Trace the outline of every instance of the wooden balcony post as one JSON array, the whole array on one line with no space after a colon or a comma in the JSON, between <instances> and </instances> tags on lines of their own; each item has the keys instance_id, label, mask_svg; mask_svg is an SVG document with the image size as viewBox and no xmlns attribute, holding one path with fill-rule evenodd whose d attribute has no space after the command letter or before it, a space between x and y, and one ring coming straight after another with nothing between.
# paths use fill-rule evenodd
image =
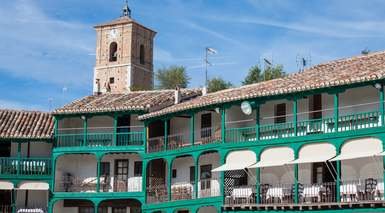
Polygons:
<instances>
[{"instance_id":1,"label":"wooden balcony post","mask_svg":"<svg viewBox=\"0 0 385 213\"><path fill-rule=\"evenodd\" d=\"M384 110L385 112L384 107L384 87L381 83L381 88L379 90L379 108L380 112L381 120L380 119L381 126L384 126L384 120L385 122L384 115Z\"/></svg>"},{"instance_id":2,"label":"wooden balcony post","mask_svg":"<svg viewBox=\"0 0 385 213\"><path fill-rule=\"evenodd\" d=\"M147 145L147 131L148 123L146 122L144 122L144 125L142 137L143 137L142 139L145 152L148 152Z\"/></svg>"},{"instance_id":3,"label":"wooden balcony post","mask_svg":"<svg viewBox=\"0 0 385 213\"><path fill-rule=\"evenodd\" d=\"M194 180L194 191L195 199L197 199L199 194L198 195L199 181L199 157L201 156L196 156L194 160L194 175L195 173Z\"/></svg>"},{"instance_id":4,"label":"wooden balcony post","mask_svg":"<svg viewBox=\"0 0 385 213\"><path fill-rule=\"evenodd\" d=\"M340 94L336 93L334 95L334 126L335 132L338 132L338 128L339 124L338 126L339 114L339 95Z\"/></svg>"},{"instance_id":5,"label":"wooden balcony post","mask_svg":"<svg viewBox=\"0 0 385 213\"><path fill-rule=\"evenodd\" d=\"M293 100L293 118L294 132L294 136L297 136L298 135L297 120L298 116L297 118L298 102L298 101L296 97Z\"/></svg>"},{"instance_id":6,"label":"wooden balcony post","mask_svg":"<svg viewBox=\"0 0 385 213\"><path fill-rule=\"evenodd\" d=\"M164 150L167 150L168 148L168 119L165 119L164 122Z\"/></svg>"},{"instance_id":7,"label":"wooden balcony post","mask_svg":"<svg viewBox=\"0 0 385 213\"><path fill-rule=\"evenodd\" d=\"M336 174L337 172L336 177L336 202L340 203L339 202L341 201L340 196L340 190L341 178L340 180L341 174L341 161L339 160L337 161L336 162ZM336 151L336 155L337 157L340 153L340 151L338 148Z\"/></svg>"},{"instance_id":8,"label":"wooden balcony post","mask_svg":"<svg viewBox=\"0 0 385 213\"><path fill-rule=\"evenodd\" d=\"M256 125L255 123L256 127L256 140L259 140L260 136L260 107L258 103L255 107L256 115Z\"/></svg>"},{"instance_id":9,"label":"wooden balcony post","mask_svg":"<svg viewBox=\"0 0 385 213\"><path fill-rule=\"evenodd\" d=\"M21 142L16 142L18 143L17 154L17 160L18 158L17 162L17 166L16 171L18 176L20 174L21 166Z\"/></svg>"},{"instance_id":10,"label":"wooden balcony post","mask_svg":"<svg viewBox=\"0 0 385 213\"><path fill-rule=\"evenodd\" d=\"M256 168L256 189L255 187L256 191L256 204L259 204L261 202L260 197L261 193L260 192L260 168ZM256 161L257 162L259 162L260 161L259 156L257 156Z\"/></svg>"},{"instance_id":11,"label":"wooden balcony post","mask_svg":"<svg viewBox=\"0 0 385 213\"><path fill-rule=\"evenodd\" d=\"M299 196L298 191L299 193L298 186L298 164L294 164L294 177L295 181L294 186L294 203L298 204L299 202ZM298 149L296 149L294 155L295 158L293 159L297 159L298 157Z\"/></svg>"},{"instance_id":12,"label":"wooden balcony post","mask_svg":"<svg viewBox=\"0 0 385 213\"><path fill-rule=\"evenodd\" d=\"M117 146L117 127L118 119L118 115L115 113L113 117L113 146Z\"/></svg>"},{"instance_id":13,"label":"wooden balcony post","mask_svg":"<svg viewBox=\"0 0 385 213\"><path fill-rule=\"evenodd\" d=\"M221 113L221 135L222 143L225 143L226 139L226 109L224 108L222 108Z\"/></svg>"},{"instance_id":14,"label":"wooden balcony post","mask_svg":"<svg viewBox=\"0 0 385 213\"><path fill-rule=\"evenodd\" d=\"M190 143L193 147L195 140L195 113L191 113L190 122Z\"/></svg>"},{"instance_id":15,"label":"wooden balcony post","mask_svg":"<svg viewBox=\"0 0 385 213\"><path fill-rule=\"evenodd\" d=\"M51 161L52 165L52 168L51 175L52 173L51 177L52 175L51 181L51 185L50 187L52 188L52 192L56 191L55 190L55 182L56 170L56 166L57 156L55 155L51 155L53 156Z\"/></svg>"},{"instance_id":16,"label":"wooden balcony post","mask_svg":"<svg viewBox=\"0 0 385 213\"><path fill-rule=\"evenodd\" d=\"M16 213L16 191L17 190L13 189L11 191L11 209L12 213Z\"/></svg>"},{"instance_id":17,"label":"wooden balcony post","mask_svg":"<svg viewBox=\"0 0 385 213\"><path fill-rule=\"evenodd\" d=\"M171 188L172 172L172 168L173 160L171 159L167 159L168 165L168 169L167 184L167 189L168 201L171 201Z\"/></svg>"},{"instance_id":18,"label":"wooden balcony post","mask_svg":"<svg viewBox=\"0 0 385 213\"><path fill-rule=\"evenodd\" d=\"M147 189L146 191L147 183L147 168L148 162L147 160L143 160L142 163L142 193L144 193L144 203L148 202L147 201Z\"/></svg>"},{"instance_id":19,"label":"wooden balcony post","mask_svg":"<svg viewBox=\"0 0 385 213\"><path fill-rule=\"evenodd\" d=\"M98 156L98 155L96 156L97 160L97 169L96 167L97 173L97 177L96 188L96 192L100 192L100 181L101 169L101 165L100 167L102 156Z\"/></svg>"},{"instance_id":20,"label":"wooden balcony post","mask_svg":"<svg viewBox=\"0 0 385 213\"><path fill-rule=\"evenodd\" d=\"M87 145L87 141L88 127L88 119L85 115L83 118L83 146L86 146Z\"/></svg>"}]
</instances>

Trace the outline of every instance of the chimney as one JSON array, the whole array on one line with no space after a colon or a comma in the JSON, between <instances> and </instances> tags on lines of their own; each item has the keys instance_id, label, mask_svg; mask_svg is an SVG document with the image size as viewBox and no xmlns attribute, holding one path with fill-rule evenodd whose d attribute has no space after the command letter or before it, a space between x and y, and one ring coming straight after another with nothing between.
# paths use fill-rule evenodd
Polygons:
<instances>
[{"instance_id":1,"label":"chimney","mask_svg":"<svg viewBox=\"0 0 385 213\"><path fill-rule=\"evenodd\" d=\"M176 104L180 103L181 99L180 101L181 98L180 89L178 85L175 89L174 94L174 104Z\"/></svg>"},{"instance_id":2,"label":"chimney","mask_svg":"<svg viewBox=\"0 0 385 213\"><path fill-rule=\"evenodd\" d=\"M101 93L100 83L100 79L96 79L95 85L96 89L96 92L95 90L94 95L100 95Z\"/></svg>"},{"instance_id":3,"label":"chimney","mask_svg":"<svg viewBox=\"0 0 385 213\"><path fill-rule=\"evenodd\" d=\"M207 94L207 87L203 87L202 90L202 96L208 95Z\"/></svg>"}]
</instances>

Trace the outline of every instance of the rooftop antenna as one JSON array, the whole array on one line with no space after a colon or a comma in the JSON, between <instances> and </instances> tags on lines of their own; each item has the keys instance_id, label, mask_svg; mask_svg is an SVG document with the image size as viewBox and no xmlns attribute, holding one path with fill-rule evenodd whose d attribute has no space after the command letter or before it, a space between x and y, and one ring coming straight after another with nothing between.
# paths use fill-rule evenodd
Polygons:
<instances>
[{"instance_id":1,"label":"rooftop antenna","mask_svg":"<svg viewBox=\"0 0 385 213\"><path fill-rule=\"evenodd\" d=\"M217 54L217 50L214 49L209 47L206 47L205 50L205 85L207 89L208 85L208 66L212 66L212 64L208 61L208 57L209 55L213 55Z\"/></svg>"},{"instance_id":2,"label":"rooftop antenna","mask_svg":"<svg viewBox=\"0 0 385 213\"><path fill-rule=\"evenodd\" d=\"M367 48L366 48L360 52L362 53L360 54L364 55L368 55L370 52L371 51Z\"/></svg>"},{"instance_id":3,"label":"rooftop antenna","mask_svg":"<svg viewBox=\"0 0 385 213\"><path fill-rule=\"evenodd\" d=\"M308 56L302 56L299 54L297 54L296 59L297 67L300 73L304 71L307 68L311 66L311 57L310 53Z\"/></svg>"},{"instance_id":4,"label":"rooftop antenna","mask_svg":"<svg viewBox=\"0 0 385 213\"><path fill-rule=\"evenodd\" d=\"M53 98L49 97L51 98L48 98L49 107L49 111L51 111L53 107Z\"/></svg>"},{"instance_id":5,"label":"rooftop antenna","mask_svg":"<svg viewBox=\"0 0 385 213\"><path fill-rule=\"evenodd\" d=\"M266 59L268 58L263 58L264 64L264 70L263 72L264 76L264 80L266 80L266 70L270 69L273 65L273 64L272 60Z\"/></svg>"},{"instance_id":6,"label":"rooftop antenna","mask_svg":"<svg viewBox=\"0 0 385 213\"><path fill-rule=\"evenodd\" d=\"M131 18L131 9L130 9L128 4L128 0L125 0L125 5L123 7L123 12L122 17L127 17Z\"/></svg>"}]
</instances>

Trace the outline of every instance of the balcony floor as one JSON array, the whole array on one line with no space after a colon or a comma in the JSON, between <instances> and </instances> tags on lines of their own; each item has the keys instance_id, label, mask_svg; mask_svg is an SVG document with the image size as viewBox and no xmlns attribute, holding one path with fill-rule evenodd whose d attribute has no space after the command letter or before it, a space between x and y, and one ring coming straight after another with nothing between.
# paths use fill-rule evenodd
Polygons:
<instances>
[{"instance_id":1,"label":"balcony floor","mask_svg":"<svg viewBox=\"0 0 385 213\"><path fill-rule=\"evenodd\" d=\"M344 202L336 203L338 202L322 203L301 203L297 204L289 203L262 204L236 204L226 205L228 204L223 205L223 210L301 210L299 211L306 210L326 210L335 209L358 208L376 208L385 207L385 203L384 199L379 201L370 201L348 202Z\"/></svg>"}]
</instances>

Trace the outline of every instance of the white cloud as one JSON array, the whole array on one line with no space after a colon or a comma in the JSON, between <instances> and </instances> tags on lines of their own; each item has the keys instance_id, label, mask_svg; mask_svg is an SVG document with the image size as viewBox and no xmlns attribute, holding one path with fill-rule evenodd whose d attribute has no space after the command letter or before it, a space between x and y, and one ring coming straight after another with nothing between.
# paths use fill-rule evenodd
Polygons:
<instances>
[{"instance_id":1,"label":"white cloud","mask_svg":"<svg viewBox=\"0 0 385 213\"><path fill-rule=\"evenodd\" d=\"M91 27L80 23L59 20L48 15L37 5L35 1L19 0L15 0L6 4L0 8L0 29L2 29L0 36L0 46L2 46L2 50L0 50L0 70L11 74L18 77L33 79L44 82L49 82L61 85L65 84L80 87L85 87L84 81L89 81L92 71L93 58L87 54L94 51L93 32ZM75 75L77 79L73 79Z\"/></svg>"}]
</instances>

